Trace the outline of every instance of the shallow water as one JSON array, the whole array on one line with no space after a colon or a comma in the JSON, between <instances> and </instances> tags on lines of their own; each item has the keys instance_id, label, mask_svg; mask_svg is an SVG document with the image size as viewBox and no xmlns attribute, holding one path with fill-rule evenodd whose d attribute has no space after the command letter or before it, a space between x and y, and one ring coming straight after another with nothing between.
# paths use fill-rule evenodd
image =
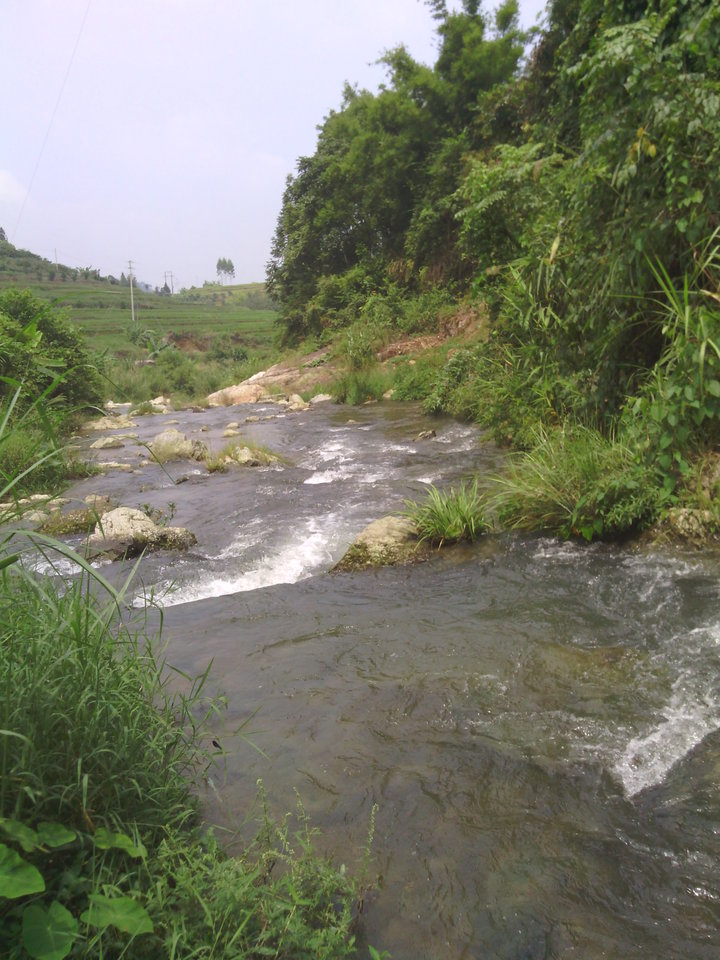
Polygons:
<instances>
[{"instance_id":1,"label":"shallow water","mask_svg":"<svg viewBox=\"0 0 720 960\"><path fill-rule=\"evenodd\" d=\"M114 489L125 505L177 506L175 519L198 534L198 547L188 556L155 555L141 564L137 592L163 597L169 660L183 670L201 672L212 658L212 683L228 697L228 731L254 714L248 729L264 756L238 739L225 739L227 766L205 798L207 820L233 828L242 824L262 778L276 814L294 808L296 788L328 851L351 868L360 856L374 803L378 805L374 851L379 883L363 914L361 938L404 958L717 958L720 946L720 588L718 557L558 543L549 539L508 537L444 551L427 564L337 575L328 572L365 523L420 496L428 481L443 486L471 471L494 472L501 456L473 427L435 420L435 440L412 440L428 423L413 405L393 404L348 410L331 405L242 427L245 434L288 456L289 465L212 476L185 464L84 482L76 491ZM187 435L206 422L216 446L224 423L277 409L260 407L177 415ZM166 418L140 418L141 438L157 434ZM181 473L190 473L187 483L171 483Z\"/></svg>"}]
</instances>

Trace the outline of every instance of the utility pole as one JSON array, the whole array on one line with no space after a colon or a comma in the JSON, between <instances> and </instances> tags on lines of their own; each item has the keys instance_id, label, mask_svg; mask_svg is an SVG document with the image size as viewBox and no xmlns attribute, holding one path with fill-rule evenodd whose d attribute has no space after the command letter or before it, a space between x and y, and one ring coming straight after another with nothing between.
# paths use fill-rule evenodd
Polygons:
<instances>
[{"instance_id":1,"label":"utility pole","mask_svg":"<svg viewBox=\"0 0 720 960\"><path fill-rule=\"evenodd\" d=\"M129 268L129 278L130 290L131 312L131 321L134 328L135 322L134 299L133 296L133 275L132 271L133 267L132 260L128 260Z\"/></svg>"},{"instance_id":2,"label":"utility pole","mask_svg":"<svg viewBox=\"0 0 720 960\"><path fill-rule=\"evenodd\" d=\"M164 282L165 286L168 286L168 277L170 278L169 287L172 295L174 293L174 279L172 271L165 271L164 276Z\"/></svg>"}]
</instances>

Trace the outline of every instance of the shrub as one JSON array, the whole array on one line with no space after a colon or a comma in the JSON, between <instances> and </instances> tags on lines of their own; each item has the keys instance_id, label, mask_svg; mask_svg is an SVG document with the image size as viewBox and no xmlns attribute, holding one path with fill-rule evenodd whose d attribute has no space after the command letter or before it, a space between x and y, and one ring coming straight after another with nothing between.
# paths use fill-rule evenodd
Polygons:
<instances>
[{"instance_id":1,"label":"shrub","mask_svg":"<svg viewBox=\"0 0 720 960\"><path fill-rule=\"evenodd\" d=\"M98 357L92 356L85 344L82 332L73 326L64 314L26 291L8 290L0 292L0 374L16 382L24 382L29 395L36 397L53 383L53 396L60 402L63 412L94 405L100 402L102 396L100 382ZM12 392L11 386L0 384L0 395ZM62 370L62 376L58 379L57 372Z\"/></svg>"},{"instance_id":2,"label":"shrub","mask_svg":"<svg viewBox=\"0 0 720 960\"><path fill-rule=\"evenodd\" d=\"M399 400L410 400L423 401L432 391L443 364L443 354L431 353L419 357L412 364L404 360L397 365L394 372L394 381L393 385L394 393L393 398Z\"/></svg>"}]
</instances>

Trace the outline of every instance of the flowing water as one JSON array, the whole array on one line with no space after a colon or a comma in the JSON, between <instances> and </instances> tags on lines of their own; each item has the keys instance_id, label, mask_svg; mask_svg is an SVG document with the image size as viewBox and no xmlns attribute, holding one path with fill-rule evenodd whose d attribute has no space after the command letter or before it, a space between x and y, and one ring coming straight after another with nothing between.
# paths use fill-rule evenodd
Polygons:
<instances>
[{"instance_id":1,"label":"flowing water","mask_svg":"<svg viewBox=\"0 0 720 960\"><path fill-rule=\"evenodd\" d=\"M444 551L426 564L342 574L328 572L366 523L420 496L428 482L443 486L470 473L498 471L502 457L471 427L435 420L436 439L412 439L430 425L413 405L393 404L349 409L327 405L242 426L244 434L287 456L287 465L207 476L203 468L178 464L86 481L74 492L113 491L126 506L177 507L173 523L187 525L199 538L189 555L156 554L141 563L136 595L153 595L163 605L169 658L178 668L199 673L213 659L212 683L228 697L228 729L252 717L248 730L264 756L238 739L224 740L228 768L205 798L208 821L232 827L243 824L261 778L277 815L295 807L295 789L333 858L352 869L361 855L374 803L378 808L373 850L378 883L364 910L360 938L402 960L426 958L522 960L541 958L714 958L720 954L720 592L718 556L506 536ZM270 405L182 414L179 429L220 445L220 432L227 421L277 412ZM139 418L140 439L150 439L169 418ZM140 448L127 447L118 458L133 459Z\"/></svg>"}]
</instances>

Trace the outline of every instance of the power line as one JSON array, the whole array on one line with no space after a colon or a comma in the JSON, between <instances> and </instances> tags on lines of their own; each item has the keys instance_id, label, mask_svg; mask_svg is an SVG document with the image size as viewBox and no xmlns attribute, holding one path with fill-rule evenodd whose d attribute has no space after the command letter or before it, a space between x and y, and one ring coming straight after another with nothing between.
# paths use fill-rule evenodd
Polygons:
<instances>
[{"instance_id":1,"label":"power line","mask_svg":"<svg viewBox=\"0 0 720 960\"><path fill-rule=\"evenodd\" d=\"M41 147L23 202L16 221L12 236L14 242L23 213L37 174L62 97L87 19L92 0L88 0L85 11L60 89Z\"/></svg>"}]
</instances>

